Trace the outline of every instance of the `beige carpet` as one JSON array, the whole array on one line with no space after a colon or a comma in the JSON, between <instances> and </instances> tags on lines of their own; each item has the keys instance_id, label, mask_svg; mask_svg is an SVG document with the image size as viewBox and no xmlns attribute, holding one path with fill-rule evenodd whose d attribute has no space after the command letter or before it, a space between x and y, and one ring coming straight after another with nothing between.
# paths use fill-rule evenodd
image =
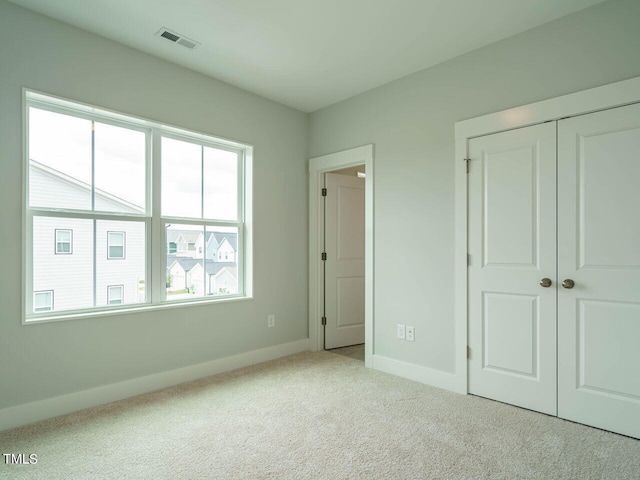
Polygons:
<instances>
[{"instance_id":1,"label":"beige carpet","mask_svg":"<svg viewBox=\"0 0 640 480\"><path fill-rule=\"evenodd\" d=\"M355 359L359 360L364 362L365 358L365 344L356 345L344 347L328 350L328 352L343 355Z\"/></svg>"},{"instance_id":2,"label":"beige carpet","mask_svg":"<svg viewBox=\"0 0 640 480\"><path fill-rule=\"evenodd\" d=\"M299 354L24 427L0 433L1 453L38 454L36 465L0 465L0 479L19 479L405 479L640 479L640 441L472 396L462 396L364 368L363 362L326 352Z\"/></svg>"}]
</instances>

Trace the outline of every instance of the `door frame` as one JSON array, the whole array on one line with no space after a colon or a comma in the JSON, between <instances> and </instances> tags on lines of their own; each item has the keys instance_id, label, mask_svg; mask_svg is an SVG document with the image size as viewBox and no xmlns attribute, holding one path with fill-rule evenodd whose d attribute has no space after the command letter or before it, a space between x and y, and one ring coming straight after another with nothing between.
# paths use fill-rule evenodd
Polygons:
<instances>
[{"instance_id":1,"label":"door frame","mask_svg":"<svg viewBox=\"0 0 640 480\"><path fill-rule=\"evenodd\" d=\"M455 370L460 391L468 392L467 348L468 344L468 280L467 276L468 248L468 189L467 164L469 140L477 137L528 126L640 102L640 76L630 79L490 114L455 123L455 241L454 245L455 259L454 269L455 309Z\"/></svg>"},{"instance_id":2,"label":"door frame","mask_svg":"<svg viewBox=\"0 0 640 480\"><path fill-rule=\"evenodd\" d=\"M364 146L309 159L309 310L308 315L310 347L312 351L323 350L323 334L321 301L323 297L322 262L320 255L324 231L321 194L324 179L323 174L332 171L365 164L365 184L365 366L371 368L373 355L374 303L374 166L373 158L374 151L373 143Z\"/></svg>"}]
</instances>

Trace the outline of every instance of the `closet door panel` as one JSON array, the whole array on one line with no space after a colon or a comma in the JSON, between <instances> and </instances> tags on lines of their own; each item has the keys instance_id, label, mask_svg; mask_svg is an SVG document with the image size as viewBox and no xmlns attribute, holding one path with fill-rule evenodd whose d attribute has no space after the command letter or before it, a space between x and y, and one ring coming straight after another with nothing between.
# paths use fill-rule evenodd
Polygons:
<instances>
[{"instance_id":1,"label":"closet door panel","mask_svg":"<svg viewBox=\"0 0 640 480\"><path fill-rule=\"evenodd\" d=\"M469 206L469 342L471 353L469 361L469 392L474 394L554 415L556 411L556 184L556 135L554 122L477 138L470 141ZM554 282L545 288L539 284L544 277Z\"/></svg>"},{"instance_id":2,"label":"closet door panel","mask_svg":"<svg viewBox=\"0 0 640 480\"><path fill-rule=\"evenodd\" d=\"M558 331L559 353L558 378L558 413L561 417L640 438L640 275L640 105L633 105L558 121L558 281L568 279L574 282L573 288L558 288Z\"/></svg>"}]
</instances>

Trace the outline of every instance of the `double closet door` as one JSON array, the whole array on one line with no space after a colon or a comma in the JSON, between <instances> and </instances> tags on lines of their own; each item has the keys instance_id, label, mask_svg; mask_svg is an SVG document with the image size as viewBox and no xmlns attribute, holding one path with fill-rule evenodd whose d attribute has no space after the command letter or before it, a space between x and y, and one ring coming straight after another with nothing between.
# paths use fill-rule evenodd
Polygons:
<instances>
[{"instance_id":1,"label":"double closet door","mask_svg":"<svg viewBox=\"0 0 640 480\"><path fill-rule=\"evenodd\" d=\"M471 139L469 143L470 170L468 179L469 319L469 392L474 394L623 434L640 438L640 104L636 104Z\"/></svg>"}]
</instances>

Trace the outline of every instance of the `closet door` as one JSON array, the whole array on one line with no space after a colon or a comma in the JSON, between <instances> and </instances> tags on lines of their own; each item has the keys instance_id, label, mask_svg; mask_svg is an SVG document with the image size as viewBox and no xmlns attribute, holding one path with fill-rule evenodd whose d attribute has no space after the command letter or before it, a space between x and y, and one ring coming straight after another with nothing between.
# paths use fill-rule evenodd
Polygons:
<instances>
[{"instance_id":1,"label":"closet door","mask_svg":"<svg viewBox=\"0 0 640 480\"><path fill-rule=\"evenodd\" d=\"M637 104L558 121L558 282L566 280L558 292L558 340L559 344L558 385L558 415L564 418L640 438L640 105Z\"/></svg>"},{"instance_id":2,"label":"closet door","mask_svg":"<svg viewBox=\"0 0 640 480\"><path fill-rule=\"evenodd\" d=\"M469 362L469 392L475 394L553 415L557 413L556 392L556 127L553 122L472 139L469 144L470 163L469 184L469 343L471 350Z\"/></svg>"}]
</instances>

